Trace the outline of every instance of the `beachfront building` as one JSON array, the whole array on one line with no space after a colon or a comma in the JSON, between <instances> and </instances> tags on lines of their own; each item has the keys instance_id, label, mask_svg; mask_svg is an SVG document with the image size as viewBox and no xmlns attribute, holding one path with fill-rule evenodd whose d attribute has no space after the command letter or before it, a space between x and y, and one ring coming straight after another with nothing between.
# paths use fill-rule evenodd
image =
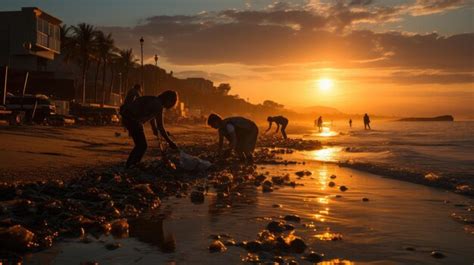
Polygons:
<instances>
[{"instance_id":1,"label":"beachfront building","mask_svg":"<svg viewBox=\"0 0 474 265\"><path fill-rule=\"evenodd\" d=\"M18 11L6 11L0 12L0 65L7 65L12 68L20 70L35 71L46 71L48 68L48 62L51 62L60 52L60 28L61 20L35 7L25 7Z\"/></svg>"}]
</instances>

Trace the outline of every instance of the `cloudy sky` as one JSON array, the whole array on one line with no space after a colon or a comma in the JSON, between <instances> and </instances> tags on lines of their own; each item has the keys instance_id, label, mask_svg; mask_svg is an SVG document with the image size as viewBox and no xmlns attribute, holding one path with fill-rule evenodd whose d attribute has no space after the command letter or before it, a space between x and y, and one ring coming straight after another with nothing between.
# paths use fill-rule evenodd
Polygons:
<instances>
[{"instance_id":1,"label":"cloudy sky","mask_svg":"<svg viewBox=\"0 0 474 265\"><path fill-rule=\"evenodd\" d=\"M254 102L271 99L291 107L322 105L331 106L350 113L368 112L389 115L432 115L449 113L474 117L474 0L336 0L332 1L316 0L273 1L269 0L104 0L100 1L84 0L46 0L40 1L2 0L1 10L13 10L25 6L36 6L59 17L68 25L86 21L112 33L119 47L140 50L138 41L142 35L145 40L145 57L151 64L154 53L160 56L159 65L181 76L202 76L218 82L231 82L233 93ZM331 88L322 89L320 79L330 80Z\"/></svg>"}]
</instances>

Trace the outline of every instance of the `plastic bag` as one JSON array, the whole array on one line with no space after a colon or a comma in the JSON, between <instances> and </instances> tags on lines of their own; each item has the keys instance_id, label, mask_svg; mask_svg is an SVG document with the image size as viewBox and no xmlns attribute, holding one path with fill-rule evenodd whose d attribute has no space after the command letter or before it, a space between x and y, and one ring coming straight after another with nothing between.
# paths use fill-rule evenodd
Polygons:
<instances>
[{"instance_id":1,"label":"plastic bag","mask_svg":"<svg viewBox=\"0 0 474 265\"><path fill-rule=\"evenodd\" d=\"M193 170L202 171L206 170L212 165L209 161L201 159L195 156L190 155L182 151L180 151L180 167L188 171L195 171Z\"/></svg>"}]
</instances>

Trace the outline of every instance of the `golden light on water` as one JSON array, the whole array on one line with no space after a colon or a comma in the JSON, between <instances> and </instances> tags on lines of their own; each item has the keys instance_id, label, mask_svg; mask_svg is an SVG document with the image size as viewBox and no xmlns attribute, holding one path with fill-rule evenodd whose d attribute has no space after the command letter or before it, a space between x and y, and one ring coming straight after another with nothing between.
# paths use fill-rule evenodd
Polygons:
<instances>
[{"instance_id":1,"label":"golden light on water","mask_svg":"<svg viewBox=\"0 0 474 265\"><path fill-rule=\"evenodd\" d=\"M337 132L330 130L332 129L328 126L324 126L323 124L322 131L317 134L317 136L326 137L336 136L337 134Z\"/></svg>"},{"instance_id":2,"label":"golden light on water","mask_svg":"<svg viewBox=\"0 0 474 265\"><path fill-rule=\"evenodd\" d=\"M318 150L313 151L311 155L312 156L314 160L321 161L335 161L335 159L336 155L339 150L339 149L335 147L331 147L329 148L325 148Z\"/></svg>"},{"instance_id":3,"label":"golden light on water","mask_svg":"<svg viewBox=\"0 0 474 265\"><path fill-rule=\"evenodd\" d=\"M333 81L331 79L327 78L322 78L318 80L318 86L321 91L325 92L330 90L333 86Z\"/></svg>"}]
</instances>

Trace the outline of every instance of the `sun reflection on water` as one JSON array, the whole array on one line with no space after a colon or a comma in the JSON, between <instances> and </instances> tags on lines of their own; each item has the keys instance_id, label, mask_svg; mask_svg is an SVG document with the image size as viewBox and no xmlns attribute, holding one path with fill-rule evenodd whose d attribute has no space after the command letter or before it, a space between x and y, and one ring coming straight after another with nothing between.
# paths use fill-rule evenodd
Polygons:
<instances>
[{"instance_id":1,"label":"sun reflection on water","mask_svg":"<svg viewBox=\"0 0 474 265\"><path fill-rule=\"evenodd\" d=\"M329 137L336 136L338 133L334 131L333 132L329 126L323 126L321 132L318 133L317 136L324 137Z\"/></svg>"},{"instance_id":2,"label":"sun reflection on water","mask_svg":"<svg viewBox=\"0 0 474 265\"><path fill-rule=\"evenodd\" d=\"M334 147L329 147L321 149L312 151L311 156L312 156L314 160L320 161L324 161L328 162L332 161L336 161L336 155L340 150L340 148Z\"/></svg>"}]
</instances>

